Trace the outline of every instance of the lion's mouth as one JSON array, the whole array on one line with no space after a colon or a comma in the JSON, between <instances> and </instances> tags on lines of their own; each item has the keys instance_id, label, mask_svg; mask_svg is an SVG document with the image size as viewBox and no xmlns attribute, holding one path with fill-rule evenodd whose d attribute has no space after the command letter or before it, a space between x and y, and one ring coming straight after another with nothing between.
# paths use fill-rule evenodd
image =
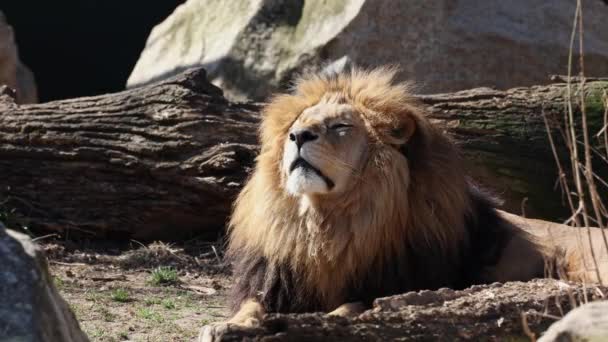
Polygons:
<instances>
[{"instance_id":1,"label":"lion's mouth","mask_svg":"<svg viewBox=\"0 0 608 342\"><path fill-rule=\"evenodd\" d=\"M289 172L292 173L295 169L300 168L307 169L305 170L310 170L320 177L326 183L327 187L331 190L335 185L333 181L325 175L318 169L304 159L298 156L291 164L289 168Z\"/></svg>"}]
</instances>

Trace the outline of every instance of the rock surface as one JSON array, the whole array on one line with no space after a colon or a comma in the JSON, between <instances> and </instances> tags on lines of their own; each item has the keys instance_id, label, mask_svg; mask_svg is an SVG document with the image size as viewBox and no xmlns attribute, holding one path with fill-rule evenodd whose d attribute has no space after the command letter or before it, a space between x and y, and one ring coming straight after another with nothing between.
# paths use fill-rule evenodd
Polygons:
<instances>
[{"instance_id":1,"label":"rock surface","mask_svg":"<svg viewBox=\"0 0 608 342\"><path fill-rule=\"evenodd\" d=\"M47 268L46 259L40 249L26 235L6 229L0 222L0 299L0 341L47 342L63 341L68 342L80 342L88 341L87 337L80 329L77 320L65 301L61 297L55 288Z\"/></svg>"},{"instance_id":2,"label":"rock surface","mask_svg":"<svg viewBox=\"0 0 608 342\"><path fill-rule=\"evenodd\" d=\"M571 311L559 321L553 324L549 328L537 342L561 342L608 341L608 301L598 301L585 304Z\"/></svg>"},{"instance_id":3,"label":"rock surface","mask_svg":"<svg viewBox=\"0 0 608 342\"><path fill-rule=\"evenodd\" d=\"M231 326L217 332L213 337L215 341L238 341L244 339L259 341L387 341L395 340L404 341L494 341L525 340L532 335L537 336L559 317L586 299L591 300L598 299L598 289L606 294L607 287L594 288L550 279L542 279L524 283L516 282L476 286L460 291L445 289L430 291L412 292L376 300L372 309L353 319L325 315L320 313L304 314L269 314L262 322L260 327L246 328Z\"/></svg>"},{"instance_id":4,"label":"rock surface","mask_svg":"<svg viewBox=\"0 0 608 342\"><path fill-rule=\"evenodd\" d=\"M38 103L36 83L32 71L20 61L14 35L14 30L8 23L3 13L0 10L0 85L6 85L16 91L16 99L18 103Z\"/></svg>"},{"instance_id":5,"label":"rock surface","mask_svg":"<svg viewBox=\"0 0 608 342\"><path fill-rule=\"evenodd\" d=\"M540 0L490 1L478 2L445 0L439 1L339 0L335 1L315 0L306 1L256 0L229 2L218 0L188 0L163 22L153 29L139 60L128 81L127 86L137 86L168 77L190 66L205 66L215 84L223 88L229 98L260 100L287 84L296 72L349 61L358 65L369 66L390 63L403 67L402 77L417 81L422 93L448 92L482 86L505 88L546 83L549 75L566 73L575 2L567 0L545 1ZM604 33L608 31L608 6L597 0L583 2L585 30L585 71L587 75L600 76L608 74L608 43Z\"/></svg>"}]
</instances>

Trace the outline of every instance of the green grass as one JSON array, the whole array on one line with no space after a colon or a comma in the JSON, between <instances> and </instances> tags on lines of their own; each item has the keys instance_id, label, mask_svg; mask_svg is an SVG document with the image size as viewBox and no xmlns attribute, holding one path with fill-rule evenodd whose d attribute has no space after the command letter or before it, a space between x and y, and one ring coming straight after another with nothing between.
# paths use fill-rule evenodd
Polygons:
<instances>
[{"instance_id":1,"label":"green grass","mask_svg":"<svg viewBox=\"0 0 608 342\"><path fill-rule=\"evenodd\" d=\"M104 306L100 306L98 310L99 312L102 316L104 321L107 322L112 322L115 320L116 316L116 315L109 311L109 309Z\"/></svg>"},{"instance_id":2,"label":"green grass","mask_svg":"<svg viewBox=\"0 0 608 342\"><path fill-rule=\"evenodd\" d=\"M86 300L91 301L95 303L99 302L103 302L104 298L104 295L100 292L92 290L89 290L85 291L85 298Z\"/></svg>"},{"instance_id":3,"label":"green grass","mask_svg":"<svg viewBox=\"0 0 608 342\"><path fill-rule=\"evenodd\" d=\"M64 287L64 283L63 279L57 276L53 276L52 278L55 286L58 290L62 290Z\"/></svg>"},{"instance_id":4,"label":"green grass","mask_svg":"<svg viewBox=\"0 0 608 342\"><path fill-rule=\"evenodd\" d=\"M146 298L144 301L145 305L150 306L158 304L161 304L161 300L159 298L155 297L150 297L152 298Z\"/></svg>"},{"instance_id":5,"label":"green grass","mask_svg":"<svg viewBox=\"0 0 608 342\"><path fill-rule=\"evenodd\" d=\"M144 319L153 321L158 323L162 323L164 320L162 316L157 312L149 308L141 308L136 312L137 316Z\"/></svg>"},{"instance_id":6,"label":"green grass","mask_svg":"<svg viewBox=\"0 0 608 342\"><path fill-rule=\"evenodd\" d=\"M158 267L152 271L151 277L149 282L154 285L171 285L176 284L180 281L177 274L177 270L171 267Z\"/></svg>"},{"instance_id":7,"label":"green grass","mask_svg":"<svg viewBox=\"0 0 608 342\"><path fill-rule=\"evenodd\" d=\"M123 303L131 301L131 299L130 295L128 291L122 288L119 288L112 291L111 296L112 300Z\"/></svg>"},{"instance_id":8,"label":"green grass","mask_svg":"<svg viewBox=\"0 0 608 342\"><path fill-rule=\"evenodd\" d=\"M108 336L108 332L104 329L98 328L90 332L88 332L89 337L96 338L103 338Z\"/></svg>"},{"instance_id":9,"label":"green grass","mask_svg":"<svg viewBox=\"0 0 608 342\"><path fill-rule=\"evenodd\" d=\"M160 303L164 306L163 307L169 310L175 309L176 307L174 300L170 299L165 299Z\"/></svg>"},{"instance_id":10,"label":"green grass","mask_svg":"<svg viewBox=\"0 0 608 342\"><path fill-rule=\"evenodd\" d=\"M76 316L78 318L82 317L84 315L84 311L85 311L80 305L72 304L73 303L68 303L68 305L70 309Z\"/></svg>"}]
</instances>

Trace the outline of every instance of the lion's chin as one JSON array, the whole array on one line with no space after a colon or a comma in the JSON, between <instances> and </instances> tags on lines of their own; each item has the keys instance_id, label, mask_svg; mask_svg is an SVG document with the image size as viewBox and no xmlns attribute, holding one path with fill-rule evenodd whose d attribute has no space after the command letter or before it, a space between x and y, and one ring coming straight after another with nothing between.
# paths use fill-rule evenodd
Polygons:
<instances>
[{"instance_id":1,"label":"lion's chin","mask_svg":"<svg viewBox=\"0 0 608 342\"><path fill-rule=\"evenodd\" d=\"M286 189L288 193L295 196L299 196L309 194L323 194L328 192L329 190L325 180L311 169L300 167L293 170L288 176L286 184Z\"/></svg>"}]
</instances>

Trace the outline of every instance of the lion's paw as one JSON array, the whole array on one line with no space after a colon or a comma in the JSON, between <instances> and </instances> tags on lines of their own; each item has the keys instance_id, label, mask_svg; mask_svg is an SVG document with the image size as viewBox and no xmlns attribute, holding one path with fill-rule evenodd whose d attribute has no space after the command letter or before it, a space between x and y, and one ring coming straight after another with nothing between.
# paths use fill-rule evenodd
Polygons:
<instances>
[{"instance_id":1,"label":"lion's paw","mask_svg":"<svg viewBox=\"0 0 608 342\"><path fill-rule=\"evenodd\" d=\"M348 318L354 318L360 315L366 311L366 307L363 303L357 302L353 302L351 303L347 303L343 304L336 309L326 314L328 316L338 316Z\"/></svg>"},{"instance_id":2,"label":"lion's paw","mask_svg":"<svg viewBox=\"0 0 608 342\"><path fill-rule=\"evenodd\" d=\"M248 328L259 327L260 323L258 319L253 317L248 317L242 321L236 322L224 322L212 323L205 326L201 329L198 338L197 342L215 342L220 341L226 332L233 328Z\"/></svg>"},{"instance_id":3,"label":"lion's paw","mask_svg":"<svg viewBox=\"0 0 608 342\"><path fill-rule=\"evenodd\" d=\"M231 324L231 323L222 322L218 323L214 323L206 325L200 330L197 342L215 342L220 341L222 337L226 332Z\"/></svg>"}]
</instances>

